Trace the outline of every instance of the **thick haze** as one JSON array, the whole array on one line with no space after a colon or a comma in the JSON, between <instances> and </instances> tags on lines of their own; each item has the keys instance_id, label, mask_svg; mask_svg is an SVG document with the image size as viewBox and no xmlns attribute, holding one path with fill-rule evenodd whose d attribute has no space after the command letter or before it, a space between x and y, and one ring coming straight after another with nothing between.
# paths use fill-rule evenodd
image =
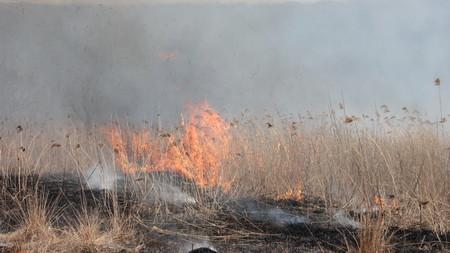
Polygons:
<instances>
[{"instance_id":1,"label":"thick haze","mask_svg":"<svg viewBox=\"0 0 450 253\"><path fill-rule=\"evenodd\" d=\"M0 3L0 112L2 117L33 117L33 119L64 118L69 114L88 123L109 118L113 115L139 119L153 119L158 112L167 119L174 118L187 102L207 100L222 112L234 114L247 108L253 111L268 109L286 112L325 111L330 101L334 104L343 97L351 113L373 112L376 105L387 104L399 109L405 105L433 115L438 109L437 90L432 81L437 77L441 77L444 108L449 105L450 85L450 0L390 0L306 1L286 2L273 0L268 4L254 4L258 1L237 1L232 4L204 4L199 1L185 1L199 4L152 4L135 3L109 4L105 1L95 4L60 3L56 4Z\"/></svg>"}]
</instances>

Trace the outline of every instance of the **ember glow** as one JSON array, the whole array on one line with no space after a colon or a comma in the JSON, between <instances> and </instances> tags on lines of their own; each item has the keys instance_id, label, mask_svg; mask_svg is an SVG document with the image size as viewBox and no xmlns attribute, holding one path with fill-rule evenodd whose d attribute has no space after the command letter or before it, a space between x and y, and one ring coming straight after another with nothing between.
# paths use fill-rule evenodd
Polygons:
<instances>
[{"instance_id":1,"label":"ember glow","mask_svg":"<svg viewBox=\"0 0 450 253\"><path fill-rule=\"evenodd\" d=\"M189 118L186 124L182 123L182 129L181 136L178 132L168 133L163 133L153 137L149 130L145 130L129 133L129 131L124 131L118 127L110 127L107 131L107 136L114 149L115 155L115 161L118 167L126 173L171 171L194 181L197 185L205 187L210 186L219 186L225 189L229 189L230 183L222 178L222 164L229 152L230 146L231 136L229 132L229 123L224 120L207 102L188 106L188 112Z\"/></svg>"},{"instance_id":2,"label":"ember glow","mask_svg":"<svg viewBox=\"0 0 450 253\"><path fill-rule=\"evenodd\" d=\"M290 189L285 192L278 194L276 197L277 200L291 200L300 201L304 199L303 188L301 183L298 183L295 187Z\"/></svg>"}]
</instances>

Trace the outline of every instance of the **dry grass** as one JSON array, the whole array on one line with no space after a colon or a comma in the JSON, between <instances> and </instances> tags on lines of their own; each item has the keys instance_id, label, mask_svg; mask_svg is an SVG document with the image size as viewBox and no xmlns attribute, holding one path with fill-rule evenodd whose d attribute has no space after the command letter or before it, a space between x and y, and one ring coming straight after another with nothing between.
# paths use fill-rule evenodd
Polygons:
<instances>
[{"instance_id":1,"label":"dry grass","mask_svg":"<svg viewBox=\"0 0 450 253\"><path fill-rule=\"evenodd\" d=\"M392 127L384 127L385 120L377 123L357 122L350 124L340 123L345 121L332 120L311 128L306 122L294 131L290 128L292 123L280 122L270 129L252 128L241 134L237 144L240 155L233 157L228 165L234 176L244 192L260 195L271 195L292 189L301 181L306 195L322 196L329 203L341 203L342 207L354 209L373 205L373 197L377 195L384 196L393 195L399 206L399 211L404 218L399 225L409 225L418 224L421 216L423 225L429 226L438 231L447 231L450 225L448 220L450 191L449 185L450 179L448 142L445 137L436 135L436 126L423 123L391 122ZM422 201L429 201L426 206L419 206Z\"/></svg>"},{"instance_id":2,"label":"dry grass","mask_svg":"<svg viewBox=\"0 0 450 253\"><path fill-rule=\"evenodd\" d=\"M129 248L128 244L133 240L133 235L132 228L127 224L128 220L126 219L118 219L117 217L113 217L107 221L110 224L104 224L105 221L102 221L98 214L87 214L82 216L78 217L76 225L72 227L66 232L65 236L71 240L71 242L68 246L71 252L103 252L108 251L108 252L125 250ZM107 226L106 230L101 227L106 225Z\"/></svg>"},{"instance_id":3,"label":"dry grass","mask_svg":"<svg viewBox=\"0 0 450 253\"><path fill-rule=\"evenodd\" d=\"M369 218L365 216L362 221L364 228L360 230L358 235L357 242L357 251L361 253L367 253L371 252L376 253L386 252L390 252L393 247L391 241L391 236L389 233L389 227L385 218L381 216L374 219Z\"/></svg>"},{"instance_id":4,"label":"dry grass","mask_svg":"<svg viewBox=\"0 0 450 253\"><path fill-rule=\"evenodd\" d=\"M71 220L68 225L60 227L55 224L57 219L64 219L55 207L49 206L45 198L39 198L35 196L31 196L24 204L21 208L23 212L17 217L19 220L18 226L14 231L0 235L0 241L14 252L117 252L125 250L130 251L134 248L132 242L134 234L132 228L128 223L130 219L125 219L114 216L106 218L102 218L96 213L85 214L80 214L75 220Z\"/></svg>"},{"instance_id":5,"label":"dry grass","mask_svg":"<svg viewBox=\"0 0 450 253\"><path fill-rule=\"evenodd\" d=\"M450 195L449 145L445 131L436 132L436 125L429 125L415 116L407 115L407 119L401 122L391 118L370 120L353 117L351 122L344 116L338 117L333 113L315 119L286 117L255 119L244 117L233 121L231 151L222 165L223 180L228 180L233 186L226 193L216 190L198 188L192 193L201 211L207 215L230 198L238 198L246 196L275 198L283 193L297 191L301 186L302 194L320 196L330 205L338 203L341 208L354 210L373 206L373 197L392 195L399 204L395 215L386 210L386 216L397 226L402 227L418 225L431 228L436 231L450 231ZM55 220L62 219L60 211L36 192L18 203L21 215L16 215L20 225L11 232L5 232L0 238L2 242L13 245L18 252L68 252L133 251L139 246L132 226L139 221L130 216L125 217L116 211L105 217L88 209L79 214L70 226L55 225ZM86 130L74 125L61 127L47 126L41 127L30 124L18 126L4 122L0 129L0 163L2 175L53 172L74 172L86 175L85 170L96 166L114 168L114 153L100 130L94 129ZM361 252L386 252L389 248L389 237L386 233L385 218L366 222L366 229L361 230L358 241ZM162 205L154 208L154 222L166 221L170 212ZM151 195L154 188L144 180L134 178L141 195ZM154 138L165 138L155 129L149 129ZM125 129L133 131L142 127L128 124ZM446 128L444 123L438 127ZM187 206L186 215L190 212Z\"/></svg>"}]
</instances>

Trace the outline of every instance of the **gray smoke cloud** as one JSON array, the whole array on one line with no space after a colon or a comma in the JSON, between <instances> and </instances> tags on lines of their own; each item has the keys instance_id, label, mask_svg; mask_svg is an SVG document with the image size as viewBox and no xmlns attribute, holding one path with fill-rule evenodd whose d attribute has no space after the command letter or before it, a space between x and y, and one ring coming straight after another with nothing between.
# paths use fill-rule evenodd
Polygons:
<instances>
[{"instance_id":1,"label":"gray smoke cloud","mask_svg":"<svg viewBox=\"0 0 450 253\"><path fill-rule=\"evenodd\" d=\"M277 110L288 113L326 110L329 102L335 103L344 97L348 110L355 113L373 111L375 105L388 104L395 109L405 106L433 114L438 108L434 80L438 75L442 80L442 92L444 99L444 110L448 105L446 98L450 93L447 82L450 77L450 18L450 2L443 0L370 0L350 1L268 1L272 4L257 4L253 1L238 1L226 5L202 1L175 1L170 4L116 1L120 3L76 1L37 3L32 1L0 2L0 116L5 117L30 118L37 120L52 118L65 118L68 114L89 124L116 116L138 119L154 119L158 113L166 120L174 119L186 103L206 100L223 112L234 114L246 108L258 112L264 109Z\"/></svg>"},{"instance_id":2,"label":"gray smoke cloud","mask_svg":"<svg viewBox=\"0 0 450 253\"><path fill-rule=\"evenodd\" d=\"M0 2L7 3L21 3L44 4L53 4L51 5L60 4L94 4L122 5L139 4L269 4L292 3L313 4L317 3L326 2L343 2L349 0L0 0Z\"/></svg>"}]
</instances>

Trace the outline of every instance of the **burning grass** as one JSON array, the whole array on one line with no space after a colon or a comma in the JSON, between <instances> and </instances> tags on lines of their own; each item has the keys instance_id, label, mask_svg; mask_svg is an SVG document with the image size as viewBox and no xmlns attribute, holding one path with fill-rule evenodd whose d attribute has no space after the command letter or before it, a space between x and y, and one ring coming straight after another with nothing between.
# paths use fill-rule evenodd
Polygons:
<instances>
[{"instance_id":1,"label":"burning grass","mask_svg":"<svg viewBox=\"0 0 450 253\"><path fill-rule=\"evenodd\" d=\"M390 251L403 247L443 249L448 246L450 195L449 144L444 123L429 124L408 112L403 121L388 115L379 115L373 119L368 116L356 117L338 116L333 111L324 116L254 118L246 116L227 121L206 103L188 107L187 119L172 129L150 128L146 125L114 123L90 129L81 128L75 125L59 127L4 123L0 127L0 158L2 187L1 198L2 235L0 241L6 248L24 252L67 251L78 252L168 250L188 251L191 244L210 244L226 250L226 244L233 241L235 250L247 249L258 251L258 246L279 250L324 249L331 250ZM61 176L57 183L47 179L49 174ZM280 242L271 246L267 241Z\"/></svg>"},{"instance_id":2,"label":"burning grass","mask_svg":"<svg viewBox=\"0 0 450 253\"><path fill-rule=\"evenodd\" d=\"M122 133L119 126L109 127L106 131L109 141L113 147L115 152L115 161L118 166L127 173L172 171L194 181L200 186L206 186L228 188L229 184L221 176L222 163L229 152L230 135L228 131L230 127L226 121L205 102L197 106L189 106L189 119L186 125L182 123L182 131L171 133L164 132L159 134L159 138L151 135L148 129L132 132L129 137L126 132Z\"/></svg>"}]
</instances>

